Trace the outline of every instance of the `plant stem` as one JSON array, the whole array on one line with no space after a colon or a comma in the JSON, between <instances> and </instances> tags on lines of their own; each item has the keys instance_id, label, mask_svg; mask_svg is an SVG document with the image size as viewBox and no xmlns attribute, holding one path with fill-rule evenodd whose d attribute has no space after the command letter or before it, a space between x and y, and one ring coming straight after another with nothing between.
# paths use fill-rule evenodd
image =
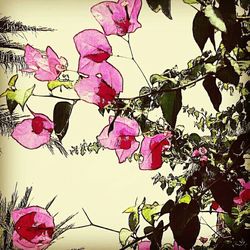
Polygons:
<instances>
[{"instance_id":1,"label":"plant stem","mask_svg":"<svg viewBox=\"0 0 250 250\"><path fill-rule=\"evenodd\" d=\"M135 60L132 48L130 41L130 36L128 33L128 39L127 41L124 37L124 39L128 44L131 55L132 58L131 58L134 62L144 78L150 89L151 89L151 86L147 78L142 69L136 60Z\"/></svg>"},{"instance_id":2,"label":"plant stem","mask_svg":"<svg viewBox=\"0 0 250 250\"><path fill-rule=\"evenodd\" d=\"M173 88L165 89L161 89L157 91L152 92L142 95L129 98L118 98L121 100L133 100L142 98L148 96L152 94L152 95L162 93L171 92L179 90L184 89L204 79L205 79L206 76L204 76L202 77L197 79L189 82L188 84L181 86Z\"/></svg>"},{"instance_id":3,"label":"plant stem","mask_svg":"<svg viewBox=\"0 0 250 250\"><path fill-rule=\"evenodd\" d=\"M69 98L65 97L57 96L50 94L51 95L46 95L32 94L32 96L38 97L53 98L65 100L72 101L75 103L80 100L82 99L79 98Z\"/></svg>"},{"instance_id":4,"label":"plant stem","mask_svg":"<svg viewBox=\"0 0 250 250\"><path fill-rule=\"evenodd\" d=\"M73 229L78 229L92 226L95 227L109 231L117 233L119 233L119 231L114 229L109 228L104 226L98 225L92 222L90 218L84 209L82 208L83 211L89 222L89 224L75 227L70 228Z\"/></svg>"}]
</instances>

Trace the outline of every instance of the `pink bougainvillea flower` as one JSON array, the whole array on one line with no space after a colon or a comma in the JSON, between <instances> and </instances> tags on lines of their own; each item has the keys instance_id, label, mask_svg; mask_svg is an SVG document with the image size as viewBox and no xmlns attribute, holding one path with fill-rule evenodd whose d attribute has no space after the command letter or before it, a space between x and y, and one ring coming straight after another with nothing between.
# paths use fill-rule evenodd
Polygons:
<instances>
[{"instance_id":1,"label":"pink bougainvillea flower","mask_svg":"<svg viewBox=\"0 0 250 250\"><path fill-rule=\"evenodd\" d=\"M54 128L54 125L52 121L46 116L42 114L32 113L34 117L34 118L30 119L26 119L16 125L11 135L18 143L25 147L29 149L34 149L39 147L49 142L51 137L51 134Z\"/></svg>"},{"instance_id":2,"label":"pink bougainvillea flower","mask_svg":"<svg viewBox=\"0 0 250 250\"><path fill-rule=\"evenodd\" d=\"M40 250L45 249L51 244L53 234L55 230L55 226L53 217L44 209L37 206L33 206L29 207L15 210L12 211L12 217L14 224L14 230L12 238L14 247L25 250L29 249L36 250Z\"/></svg>"},{"instance_id":3,"label":"pink bougainvillea flower","mask_svg":"<svg viewBox=\"0 0 250 250\"><path fill-rule=\"evenodd\" d=\"M151 242L149 241L142 241L138 243L138 250L150 250Z\"/></svg>"},{"instance_id":4,"label":"pink bougainvillea flower","mask_svg":"<svg viewBox=\"0 0 250 250\"><path fill-rule=\"evenodd\" d=\"M57 79L60 74L67 69L67 60L63 57L59 58L57 54L55 53L51 47L47 47L46 51L46 55L44 55L38 50L32 47L31 45L27 44L25 47L25 53L24 57L27 68L22 70L22 71L26 72L35 73L35 78L41 81L51 81Z\"/></svg>"},{"instance_id":5,"label":"pink bougainvillea flower","mask_svg":"<svg viewBox=\"0 0 250 250\"><path fill-rule=\"evenodd\" d=\"M117 117L113 123L113 121L114 117L110 116L109 121L109 125L105 127L97 138L100 144L104 147L113 150L115 150L120 163L124 162L127 158L131 156L138 148L140 143L135 140L135 137L139 135L139 126L137 122L133 119L130 119L126 117ZM109 133L110 124L113 124L113 130Z\"/></svg>"},{"instance_id":6,"label":"pink bougainvillea flower","mask_svg":"<svg viewBox=\"0 0 250 250\"><path fill-rule=\"evenodd\" d=\"M216 201L212 201L211 206L211 208L217 212L222 213L220 212L224 212L224 211Z\"/></svg>"},{"instance_id":7,"label":"pink bougainvillea flower","mask_svg":"<svg viewBox=\"0 0 250 250\"><path fill-rule=\"evenodd\" d=\"M207 165L208 157L206 156L207 152L207 149L204 147L200 147L199 149L195 149L192 154L192 157L197 158L199 158L200 164L203 167Z\"/></svg>"},{"instance_id":8,"label":"pink bougainvillea flower","mask_svg":"<svg viewBox=\"0 0 250 250\"><path fill-rule=\"evenodd\" d=\"M112 102L115 98L123 89L123 80L121 75L119 71L114 68L113 66L106 62L104 62L100 65L99 72L99 76L94 76L84 77L79 80L74 86L75 90L80 98L86 102L96 104L101 109Z\"/></svg>"},{"instance_id":9,"label":"pink bougainvillea flower","mask_svg":"<svg viewBox=\"0 0 250 250\"><path fill-rule=\"evenodd\" d=\"M199 150L199 154L202 156L207 154L207 149L203 146L204 147L200 147Z\"/></svg>"},{"instance_id":10,"label":"pink bougainvillea flower","mask_svg":"<svg viewBox=\"0 0 250 250\"><path fill-rule=\"evenodd\" d=\"M235 204L243 206L244 205L249 201L250 201L250 182L245 183L244 179L238 179L238 180L243 188L243 190L238 194L240 195L234 198L234 202Z\"/></svg>"},{"instance_id":11,"label":"pink bougainvillea flower","mask_svg":"<svg viewBox=\"0 0 250 250\"><path fill-rule=\"evenodd\" d=\"M177 242L175 241L174 240L173 250L185 250L183 247L179 246Z\"/></svg>"},{"instance_id":12,"label":"pink bougainvillea flower","mask_svg":"<svg viewBox=\"0 0 250 250\"><path fill-rule=\"evenodd\" d=\"M126 35L128 33L132 33L137 29L141 27L141 25L138 21L138 16L142 5L141 0L118 0L118 2L109 1L105 1L97 4L92 7L91 11L96 20L100 23L104 31L105 35L110 35L112 34L122 36Z\"/></svg>"},{"instance_id":13,"label":"pink bougainvillea flower","mask_svg":"<svg viewBox=\"0 0 250 250\"><path fill-rule=\"evenodd\" d=\"M82 31L76 35L74 37L74 42L77 50L80 55L80 58L84 58L97 63L100 63L108 59L112 53L112 49L105 35L99 31L97 30L92 29L88 29Z\"/></svg>"},{"instance_id":14,"label":"pink bougainvillea flower","mask_svg":"<svg viewBox=\"0 0 250 250\"><path fill-rule=\"evenodd\" d=\"M143 160L141 164L140 165L140 169L145 170L154 170L160 168L162 164L162 152L169 149L171 145L171 143L168 137L167 137L163 134L159 134L149 137L144 137L143 141L142 142L140 151L142 156L143 156Z\"/></svg>"}]
</instances>

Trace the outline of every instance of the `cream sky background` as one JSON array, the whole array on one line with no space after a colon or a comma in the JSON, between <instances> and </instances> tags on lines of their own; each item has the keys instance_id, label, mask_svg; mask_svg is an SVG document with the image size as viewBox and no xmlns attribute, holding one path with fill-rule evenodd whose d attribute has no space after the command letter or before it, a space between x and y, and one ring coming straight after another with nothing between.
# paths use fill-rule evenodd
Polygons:
<instances>
[{"instance_id":1,"label":"cream sky background","mask_svg":"<svg viewBox=\"0 0 250 250\"><path fill-rule=\"evenodd\" d=\"M114 151L105 150L96 155L76 156L65 158L58 153L52 155L45 147L30 151L17 144L12 138L0 137L0 145L2 152L0 159L0 188L3 194L9 198L17 182L20 195L24 192L26 186L33 186L32 199L30 204L44 206L57 194L57 198L49 211L53 214L59 212L55 219L58 223L72 213L80 212L72 221L77 225L82 225L88 222L81 210L82 206L87 211L91 219L97 224L109 227L118 230L123 227L127 227L127 215L121 212L126 208L134 204L136 197L140 201L146 196L148 202L152 203L156 200L163 204L168 198L158 185L153 187L151 177L158 172L141 172L135 162L119 165ZM55 28L56 32L27 33L13 36L13 40L24 44L28 43L43 50L49 45L60 55L67 58L70 70L77 70L78 55L73 42L73 36L84 29L91 28L102 29L88 10L99 0L46 1L38 0L0 0L0 13L29 25L44 26ZM130 36L135 56L147 77L154 73L162 73L165 69L170 68L177 64L180 69L185 68L187 61L201 54L192 37L192 20L196 11L179 0L172 0L172 22L162 14L154 14L143 0L143 6L139 19L143 27ZM66 148L80 144L83 138L89 142L93 141L107 123L108 117L102 117L98 112L96 106L82 102L78 102L73 111L68 132L63 141ZM64 239L59 240L49 249L67 249L84 247L88 250L107 249L119 249L118 235L114 233L92 228L69 231L63 235ZM133 62L126 59L113 57L108 60L122 72L124 80L124 92L121 96L134 96L145 83L140 73ZM213 112L212 106L200 83L194 89L185 91L183 95L183 105L187 105L206 108L209 112ZM52 118L53 108L57 100L32 97L29 101L29 106L33 111L43 113ZM108 37L113 49L113 53L129 57L129 51L126 43L120 37ZM46 85L37 81L32 77L19 75L18 86L30 86L36 82L35 93L47 93ZM193 120L182 114L178 118L178 123L186 125L187 131L194 131ZM6 88L8 80L12 74L1 69L1 80L0 91L3 92ZM235 97L225 96L221 109L236 101ZM165 165L158 171L164 174L172 172L169 166ZM207 236L210 231L203 227L200 236ZM172 243L172 234L168 233L166 237L167 241ZM74 97L74 93L65 91L63 95ZM156 112L151 118L156 118L160 114ZM76 79L78 75L71 73L71 77ZM209 216L203 216L209 221ZM210 221L213 226L215 221Z\"/></svg>"}]
</instances>

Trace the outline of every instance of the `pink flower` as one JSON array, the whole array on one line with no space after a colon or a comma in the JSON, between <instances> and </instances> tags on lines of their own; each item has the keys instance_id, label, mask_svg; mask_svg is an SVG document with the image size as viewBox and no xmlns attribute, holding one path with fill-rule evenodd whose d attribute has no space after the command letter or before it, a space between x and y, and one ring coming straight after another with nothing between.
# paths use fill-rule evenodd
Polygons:
<instances>
[{"instance_id":1,"label":"pink flower","mask_svg":"<svg viewBox=\"0 0 250 250\"><path fill-rule=\"evenodd\" d=\"M174 243L173 250L185 250L183 247L179 246L177 242L175 240Z\"/></svg>"},{"instance_id":2,"label":"pink flower","mask_svg":"<svg viewBox=\"0 0 250 250\"><path fill-rule=\"evenodd\" d=\"M220 212L224 212L224 211L216 201L212 201L211 208L217 212L222 213Z\"/></svg>"},{"instance_id":3,"label":"pink flower","mask_svg":"<svg viewBox=\"0 0 250 250\"><path fill-rule=\"evenodd\" d=\"M80 79L75 85L75 90L80 98L86 102L96 104L99 108L103 108L107 105L113 102L115 98L123 89L123 80L121 75L119 71L114 68L113 66L106 62L104 62L99 66L100 75L99 77L95 76L91 76Z\"/></svg>"},{"instance_id":4,"label":"pink flower","mask_svg":"<svg viewBox=\"0 0 250 250\"><path fill-rule=\"evenodd\" d=\"M110 35L112 34L122 36L126 35L128 33L133 33L136 29L141 27L141 25L138 21L138 17L141 7L141 0L118 0L118 2L109 1L105 1L97 4L92 7L91 11L96 20L100 23L104 31L105 35Z\"/></svg>"},{"instance_id":5,"label":"pink flower","mask_svg":"<svg viewBox=\"0 0 250 250\"><path fill-rule=\"evenodd\" d=\"M14 231L12 236L14 247L25 250L30 249L35 250L39 250L46 249L50 245L55 228L54 220L52 216L44 209L37 206L30 207L14 210L12 213L12 217L14 224Z\"/></svg>"},{"instance_id":6,"label":"pink flower","mask_svg":"<svg viewBox=\"0 0 250 250\"><path fill-rule=\"evenodd\" d=\"M195 149L192 154L192 157L199 157L200 155L200 154L199 150Z\"/></svg>"},{"instance_id":7,"label":"pink flower","mask_svg":"<svg viewBox=\"0 0 250 250\"><path fill-rule=\"evenodd\" d=\"M149 241L142 241L138 243L138 250L150 250L151 242Z\"/></svg>"},{"instance_id":8,"label":"pink flower","mask_svg":"<svg viewBox=\"0 0 250 250\"><path fill-rule=\"evenodd\" d=\"M203 167L207 165L208 157L204 155L200 157L200 165Z\"/></svg>"},{"instance_id":9,"label":"pink flower","mask_svg":"<svg viewBox=\"0 0 250 250\"><path fill-rule=\"evenodd\" d=\"M112 53L112 49L105 35L99 31L97 30L92 29L88 29L80 32L76 35L74 37L74 42L77 50L81 57L81 58L85 58L96 63L100 63L108 59Z\"/></svg>"},{"instance_id":10,"label":"pink flower","mask_svg":"<svg viewBox=\"0 0 250 250\"><path fill-rule=\"evenodd\" d=\"M199 150L199 154L202 156L206 154L207 154L207 149L204 147L200 147Z\"/></svg>"},{"instance_id":11,"label":"pink flower","mask_svg":"<svg viewBox=\"0 0 250 250\"><path fill-rule=\"evenodd\" d=\"M49 142L50 140L51 134L54 128L54 125L52 121L46 116L42 114L40 114L32 113L34 117L34 118L30 119L26 119L21 122L17 124L13 131L11 136L20 144L25 147L29 149L34 149L39 147Z\"/></svg>"},{"instance_id":12,"label":"pink flower","mask_svg":"<svg viewBox=\"0 0 250 250\"><path fill-rule=\"evenodd\" d=\"M57 54L53 51L51 47L47 47L46 51L46 55L44 55L38 50L27 44L25 47L25 56L24 54L25 63L27 64L28 68L22 70L22 71L27 72L31 72L31 73L35 72L35 78L41 81L51 81L57 79L60 74L67 69L67 60L63 57L59 58Z\"/></svg>"},{"instance_id":13,"label":"pink flower","mask_svg":"<svg viewBox=\"0 0 250 250\"><path fill-rule=\"evenodd\" d=\"M104 147L113 150L115 150L120 163L124 162L128 157L129 157L137 150L139 146L139 142L135 141L135 137L139 135L139 126L137 122L135 120L124 117L117 117L114 122L113 125L113 130L109 133L110 124L111 124L114 118L114 117L110 116L109 121L109 125L105 127L97 138L100 144Z\"/></svg>"},{"instance_id":14,"label":"pink flower","mask_svg":"<svg viewBox=\"0 0 250 250\"><path fill-rule=\"evenodd\" d=\"M250 202L250 182L245 183L244 179L238 179L238 180L243 188L244 189L240 192L239 196L235 197L234 199L234 203L238 205L244 206L249 200Z\"/></svg>"},{"instance_id":15,"label":"pink flower","mask_svg":"<svg viewBox=\"0 0 250 250\"><path fill-rule=\"evenodd\" d=\"M145 170L154 170L160 168L162 164L162 152L169 149L171 145L171 143L168 137L167 137L163 134L159 134L149 137L144 137L144 138L141 145L141 149L140 151L143 157L143 161L140 165L140 169Z\"/></svg>"}]
</instances>

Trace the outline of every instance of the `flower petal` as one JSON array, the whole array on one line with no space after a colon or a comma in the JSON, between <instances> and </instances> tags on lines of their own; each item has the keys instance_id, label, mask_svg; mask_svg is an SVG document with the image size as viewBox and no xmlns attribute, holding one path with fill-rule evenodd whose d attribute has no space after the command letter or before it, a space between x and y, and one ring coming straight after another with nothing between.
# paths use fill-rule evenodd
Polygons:
<instances>
[{"instance_id":1,"label":"flower petal","mask_svg":"<svg viewBox=\"0 0 250 250\"><path fill-rule=\"evenodd\" d=\"M135 140L131 143L131 147L128 149L116 149L116 153L119 160L119 163L123 163L127 158L131 157L134 152L139 148L140 143Z\"/></svg>"},{"instance_id":2,"label":"flower petal","mask_svg":"<svg viewBox=\"0 0 250 250\"><path fill-rule=\"evenodd\" d=\"M163 148L170 147L170 142L166 137L164 134L159 134L149 137L144 137L143 141L142 142L141 149L140 151L143 157L143 160L139 167L140 167L141 170L154 170L160 168L162 164L162 154Z\"/></svg>"},{"instance_id":3,"label":"flower petal","mask_svg":"<svg viewBox=\"0 0 250 250\"><path fill-rule=\"evenodd\" d=\"M151 242L149 241L142 241L138 243L138 250L150 250Z\"/></svg>"},{"instance_id":4,"label":"flower petal","mask_svg":"<svg viewBox=\"0 0 250 250\"><path fill-rule=\"evenodd\" d=\"M32 123L33 119L26 119L21 122L17 124L13 131L11 136L20 144L25 147L29 149L34 149L39 147L49 142L50 140L51 134L54 127L53 122L49 120L49 118L44 115L40 114L35 114L35 117L40 117L45 120L41 123L43 123L43 129L38 133L34 133L33 130Z\"/></svg>"},{"instance_id":5,"label":"flower petal","mask_svg":"<svg viewBox=\"0 0 250 250\"><path fill-rule=\"evenodd\" d=\"M34 72L38 67L38 66L37 62L42 59L42 55L40 51L32 47L31 45L27 44L25 47L24 59L26 64L27 64L28 68L27 69L23 69L23 71L28 72Z\"/></svg>"},{"instance_id":6,"label":"flower petal","mask_svg":"<svg viewBox=\"0 0 250 250\"><path fill-rule=\"evenodd\" d=\"M91 8L91 11L96 20L100 23L106 35L110 35L112 34L122 36L127 35L125 34L133 32L142 25L138 21L138 17L141 7L141 0L120 0L117 2L107 1L99 3L95 5Z\"/></svg>"},{"instance_id":7,"label":"flower petal","mask_svg":"<svg viewBox=\"0 0 250 250\"><path fill-rule=\"evenodd\" d=\"M108 59L112 53L112 49L105 35L99 31L94 29L89 29L81 32L76 35L75 34L74 40L76 48L80 55L84 58L84 57L89 59L94 62L99 63L104 61Z\"/></svg>"}]
</instances>

